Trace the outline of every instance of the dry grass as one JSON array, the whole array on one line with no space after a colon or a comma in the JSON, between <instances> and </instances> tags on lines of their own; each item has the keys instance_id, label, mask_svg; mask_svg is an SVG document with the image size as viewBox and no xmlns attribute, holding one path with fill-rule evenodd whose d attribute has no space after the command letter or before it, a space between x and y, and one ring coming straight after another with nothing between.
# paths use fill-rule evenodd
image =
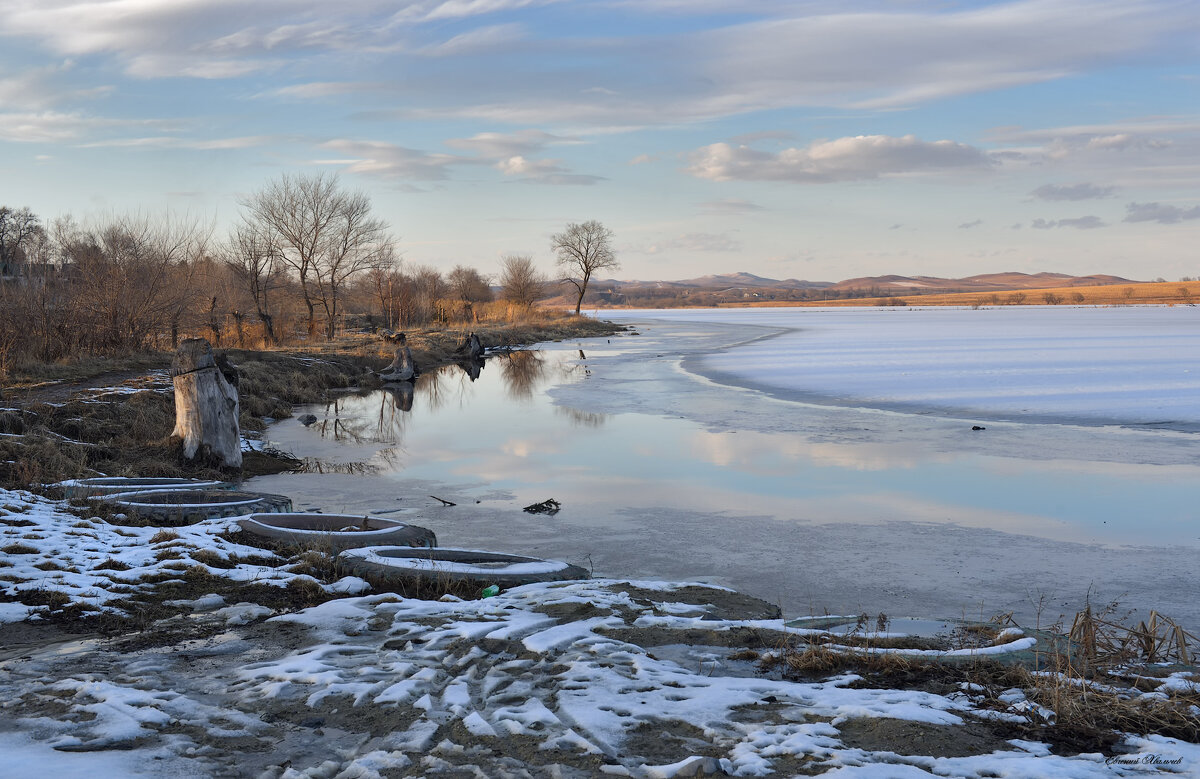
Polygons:
<instances>
[{"instance_id":1,"label":"dry grass","mask_svg":"<svg viewBox=\"0 0 1200 779\"><path fill-rule=\"evenodd\" d=\"M873 651L888 643L866 635L803 634L759 658L760 669L794 679L816 679L853 672L863 678L853 685L881 688L922 689L944 694L972 688L976 707L1012 713L1011 689L1021 690L1029 703L1023 724L992 724L1012 732L1004 735L1048 742L1056 753L1070 754L1093 751L1112 754L1123 733L1164 736L1192 742L1200 741L1200 692L1178 692L1167 695L1142 696L1137 692L1157 689L1153 678L1166 674L1160 663L1175 660L1176 668L1187 667L1196 638L1169 619L1152 612L1151 619L1134 627L1123 626L1110 618L1117 605L1111 604L1095 615L1090 606L1076 616L1070 633L1052 625L1046 650L1035 654L1032 667L980 657L906 656L902 654ZM979 647L995 642L1000 620L993 625L979 625L973 640Z\"/></svg>"},{"instance_id":2,"label":"dry grass","mask_svg":"<svg viewBox=\"0 0 1200 779\"><path fill-rule=\"evenodd\" d=\"M749 307L812 306L947 306L990 307L1009 305L1097 305L1116 306L1146 304L1191 305L1200 300L1200 282L1136 282L1127 284L1094 286L1060 287L990 292L977 292L934 294L909 294L894 292L886 296L822 301L763 301L744 304ZM731 303L721 307L735 307Z\"/></svg>"},{"instance_id":3,"label":"dry grass","mask_svg":"<svg viewBox=\"0 0 1200 779\"><path fill-rule=\"evenodd\" d=\"M90 400L70 392L107 384L130 372L169 366L171 354L138 355L123 359L93 360L26 370L20 386L6 391L6 402L20 408L0 413L0 432L13 433L0 439L0 486L22 488L93 475L223 477L218 469L182 460L179 443L168 438L174 426L174 402L171 392L142 391ZM241 427L246 430L264 430L267 419L289 418L294 404L321 402L338 390L376 387L380 382L370 373L391 361L393 346L377 336L360 332L305 347L261 351L227 350L227 354L240 371ZM611 333L619 329L604 322L547 312L521 320L479 324L473 328L486 346L516 345ZM418 365L427 370L457 360L456 350L470 331L466 327L409 330L409 342ZM244 473L252 475L294 469L299 462L256 451L245 456ZM68 384L46 386L42 380L50 376Z\"/></svg>"}]
</instances>

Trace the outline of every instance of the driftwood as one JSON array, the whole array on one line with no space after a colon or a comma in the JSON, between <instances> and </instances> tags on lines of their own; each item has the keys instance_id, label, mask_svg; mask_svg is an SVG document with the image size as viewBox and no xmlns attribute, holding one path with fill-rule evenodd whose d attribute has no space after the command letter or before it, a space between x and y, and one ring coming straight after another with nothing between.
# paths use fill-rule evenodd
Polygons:
<instances>
[{"instance_id":1,"label":"driftwood","mask_svg":"<svg viewBox=\"0 0 1200 779\"><path fill-rule=\"evenodd\" d=\"M209 342L204 339L186 339L179 346L171 371L175 391L176 423L172 435L183 439L183 456L190 460L200 456L213 459L218 466L226 468L240 468L242 464L241 441L239 426L239 401L236 386L236 373L226 360L222 366L234 376L234 384L229 381L215 359Z\"/></svg>"}]
</instances>

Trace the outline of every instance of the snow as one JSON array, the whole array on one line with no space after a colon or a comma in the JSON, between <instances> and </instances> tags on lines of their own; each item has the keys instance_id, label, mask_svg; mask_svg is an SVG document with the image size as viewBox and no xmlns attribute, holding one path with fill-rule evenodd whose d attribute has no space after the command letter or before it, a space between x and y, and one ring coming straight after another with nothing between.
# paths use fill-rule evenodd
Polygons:
<instances>
[{"instance_id":1,"label":"snow","mask_svg":"<svg viewBox=\"0 0 1200 779\"><path fill-rule=\"evenodd\" d=\"M401 775L573 775L569 760L592 759L600 775L668 778L720 771L737 776L771 776L797 761L830 777L1039 776L1091 779L1169 774L1194 775L1200 768L1200 746L1158 736L1124 736L1119 760L1096 754L1054 755L1046 744L1012 739L988 754L963 757L911 755L849 747L844 729L862 718L883 718L953 728L975 719L1050 720L1056 715L1015 690L1002 694L1008 712L980 709L983 690L969 684L950 694L857 687L853 673L806 682L759 674L749 662L729 659L729 648L679 644L646 648L633 642L638 631L719 634L819 631L778 620L706 619L718 588L702 584L608 579L519 586L492 598L420 600L369 592L367 581L348 576L324 588L339 598L289 615L213 593L173 603L189 613L174 620L217 626L211 636L176 646L114 649L93 638L25 650L20 658L0 655L0 746L12 775L350 777ZM708 369L778 393L805 393L836 403L942 407L972 414L977 402L1006 414L1005 402L1024 404L1020 413L1126 423L1167 418L1181 431L1200 422L1190 384L1171 375L1195 363L1188 310L1109 311L1131 331L1174 340L1175 358L1138 345L1091 319L1091 311L1002 309L996 312L816 312L802 327L771 339L796 351L780 372L755 362L752 343L718 355L695 356ZM115 609L113 602L153 588L148 580L199 565L211 575L282 586L306 577L279 569L279 559L221 537L236 526L236 517L171 529L120 527L69 513L63 504L16 490L0 493L2 558L0 593L9 600L35 592L59 592L94 609ZM1016 374L1003 345L1047 358L1029 377L1038 392L1020 397L998 386ZM497 770L505 742L525 739L547 757L526 772ZM1087 347L1095 364L1142 354L1137 381L1110 371L1090 372L1071 362L1071 351ZM658 733L679 748L653 763L628 751L632 739ZM936 338L962 360L925 365L913 356L921 337ZM1146 699L1195 692L1195 675L1182 670L1163 678ZM740 324L776 328L795 312L680 314L740 318ZM46 616L46 607L0 602L0 625ZM954 651L985 654L1030 649L1036 640L1012 628L999 646ZM865 316L887 324L888 344L863 344L852 333ZM994 315L1011 330L1003 340L988 342L969 317ZM917 635L938 621L897 623L873 636ZM879 384L865 367L886 359L895 384ZM192 557L203 549L232 567L207 567ZM1064 412L1076 384L1096 391ZM803 372L806 361L836 368ZM630 587L653 593L647 600L632 597ZM1116 679L1109 688L1139 694ZM992 386L973 374L992 371ZM1156 406L1158 393L1176 400Z\"/></svg>"},{"instance_id":2,"label":"snow","mask_svg":"<svg viewBox=\"0 0 1200 779\"><path fill-rule=\"evenodd\" d=\"M154 763L162 776L248 773L251 759L268 776L384 776L390 771L471 771L495 776L487 744L516 737L529 738L536 749L600 760L603 776L674 777L721 770L736 776L771 776L779 759L805 760L843 776L938 775L972 777L1029 775L1096 778L1140 775L1144 765L1106 765L1098 755L1054 756L1040 745L1014 742L992 754L955 759L846 748L839 728L864 717L898 719L956 728L970 716L994 716L976 709L978 691L941 695L923 691L856 688L853 673L808 683L755 674L747 662L728 660L726 649L683 645L648 649L621 639L613 630L818 632L772 620L709 619L710 599L727 590L700 584L600 579L527 585L484 599L414 600L391 594L347 596L295 613L275 615L256 603L229 603L214 592L177 603L194 620L211 620L228 632L180 647L108 653L100 642L30 652L26 659L0 661L0 705L16 732L0 735L18 765L61 766L68 777L78 764L67 750L90 749L99 775L135 775ZM52 555L81 569L69 579L42 582L103 605L106 576L157 569L146 537L154 528L116 528L95 520L82 524L56 503L22 493L2 495L35 524L21 527L38 553L7 556L23 574L31 568L19 558L46 559ZM638 759L625 746L634 733L686 726L720 755L682 753L661 762ZM262 713L282 711L295 718L380 717L391 723L380 736L354 732L351 720L332 720L321 739L288 735ZM1183 760L1182 765L1200 765L1197 747L1161 738L1126 739L1135 756ZM176 547L195 543L228 555L240 552L217 534L226 522L177 529ZM288 624L304 631L292 645L264 645L261 630ZM131 571L91 571L88 562L110 557L130 560ZM366 584L349 576L328 588L346 596ZM1186 689L1191 677L1179 673L1162 680L1163 690ZM87 532L91 551L80 551L68 543L68 532ZM1009 647L1034 640L1008 630ZM241 565L213 572L242 579ZM259 565L254 577L281 572ZM283 738L293 765L283 767ZM1013 694L1012 706L1027 705L1023 695ZM579 610L584 618L554 617Z\"/></svg>"},{"instance_id":3,"label":"snow","mask_svg":"<svg viewBox=\"0 0 1200 779\"><path fill-rule=\"evenodd\" d=\"M560 572L567 566L564 562L553 560L520 561L500 565L468 563L437 559L431 557L391 556L370 547L343 550L339 556L348 561L355 561L398 569L406 569L423 572L435 572L470 575L485 577L489 574L500 574L516 576L530 576ZM496 553L484 550L454 549L449 551L487 555Z\"/></svg>"},{"instance_id":4,"label":"snow","mask_svg":"<svg viewBox=\"0 0 1200 779\"><path fill-rule=\"evenodd\" d=\"M66 511L66 504L23 491L0 490L0 504L7 507L0 519L0 548L16 547L30 552L0 553L6 566L0 568L0 595L15 599L29 592L58 591L91 609L113 610L110 602L153 587L149 580L166 575L179 575L195 565L213 575L233 580L286 586L292 579L310 578L270 565L247 563L242 560L281 560L265 550L228 541L221 535L237 530L236 517L212 519L188 526L168 528L111 526L97 517L83 519ZM46 607L0 602L0 623L20 621L45 611ZM224 604L217 595L177 605L200 611L216 609ZM190 555L201 550L217 556L229 568L208 566ZM334 583L343 592L366 585L359 580ZM9 524L6 520L15 518L24 524Z\"/></svg>"}]
</instances>

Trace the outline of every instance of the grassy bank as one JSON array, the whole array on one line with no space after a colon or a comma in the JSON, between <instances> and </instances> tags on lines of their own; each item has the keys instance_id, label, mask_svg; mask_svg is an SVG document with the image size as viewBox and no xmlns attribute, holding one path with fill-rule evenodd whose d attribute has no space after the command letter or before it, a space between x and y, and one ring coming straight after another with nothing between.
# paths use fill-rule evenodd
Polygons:
<instances>
[{"instance_id":1,"label":"grassy bank","mask_svg":"<svg viewBox=\"0 0 1200 779\"><path fill-rule=\"evenodd\" d=\"M1200 282L1148 282L1116 285L1080 286L986 292L973 292L934 294L906 294L901 290L885 296L822 301L774 301L748 302L742 305L724 304L719 307L801 307L924 306L963 306L976 307L1014 305L1192 305L1200 298Z\"/></svg>"},{"instance_id":2,"label":"grassy bank","mask_svg":"<svg viewBox=\"0 0 1200 779\"><path fill-rule=\"evenodd\" d=\"M182 460L178 442L169 438L174 422L174 391L168 374L173 352L135 354L124 358L92 359L65 364L20 366L4 389L0 423L0 485L20 489L65 479L100 475L230 477ZM229 349L226 353L239 370L242 430L264 430L268 419L287 418L295 404L321 402L332 391L379 386L372 373L390 362L395 347L377 335L355 333L332 341L268 351ZM525 322L476 325L474 329L485 347L513 346L610 334L621 329L608 323L586 318L548 314ZM470 331L464 327L408 331L408 341L418 367L428 369L457 362L456 350ZM270 454L248 453L245 465L245 475L286 470L294 463Z\"/></svg>"}]
</instances>

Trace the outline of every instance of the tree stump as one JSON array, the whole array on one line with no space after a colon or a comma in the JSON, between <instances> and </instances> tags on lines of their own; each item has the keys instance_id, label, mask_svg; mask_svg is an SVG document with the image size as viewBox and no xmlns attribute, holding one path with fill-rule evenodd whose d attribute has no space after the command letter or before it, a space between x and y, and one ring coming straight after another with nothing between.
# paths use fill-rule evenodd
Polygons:
<instances>
[{"instance_id":1,"label":"tree stump","mask_svg":"<svg viewBox=\"0 0 1200 779\"><path fill-rule=\"evenodd\" d=\"M484 348L478 336L473 331L468 336L467 347L468 357L473 360L482 360L484 356Z\"/></svg>"},{"instance_id":2,"label":"tree stump","mask_svg":"<svg viewBox=\"0 0 1200 779\"><path fill-rule=\"evenodd\" d=\"M240 468L242 464L241 441L239 426L239 402L237 390L219 369L207 339L185 339L179 347L171 371L175 391L176 423L172 436L183 439L183 456L191 461L199 455L224 468Z\"/></svg>"},{"instance_id":3,"label":"tree stump","mask_svg":"<svg viewBox=\"0 0 1200 779\"><path fill-rule=\"evenodd\" d=\"M403 345L395 350L393 361L378 374L384 382L409 382L414 380L418 372L410 350L407 345Z\"/></svg>"}]
</instances>

